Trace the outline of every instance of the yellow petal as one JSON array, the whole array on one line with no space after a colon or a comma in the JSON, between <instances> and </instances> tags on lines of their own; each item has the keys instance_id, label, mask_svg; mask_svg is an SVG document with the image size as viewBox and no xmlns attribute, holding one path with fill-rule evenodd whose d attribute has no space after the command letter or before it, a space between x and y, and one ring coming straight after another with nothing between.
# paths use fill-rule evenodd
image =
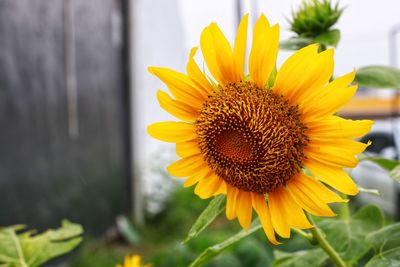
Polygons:
<instances>
[{"instance_id":1,"label":"yellow petal","mask_svg":"<svg viewBox=\"0 0 400 267\"><path fill-rule=\"evenodd\" d=\"M347 74L336 79L330 83L323 89L323 93L318 96L318 98L309 105L305 105L301 110L304 115L305 121L310 121L329 115L333 114L340 110L345 104L349 102L354 95L357 90L357 86L348 86L353 80L355 76L355 71L354 71Z\"/></svg>"},{"instance_id":2,"label":"yellow petal","mask_svg":"<svg viewBox=\"0 0 400 267\"><path fill-rule=\"evenodd\" d=\"M222 179L220 180L222 180L220 185L216 192L214 193L215 197L216 195L225 194L227 193L227 186L226 182Z\"/></svg>"},{"instance_id":3,"label":"yellow petal","mask_svg":"<svg viewBox=\"0 0 400 267\"><path fill-rule=\"evenodd\" d=\"M201 153L198 143L197 139L193 139L195 140L191 140L183 142L176 143L176 150L177 154L181 157L185 157Z\"/></svg>"},{"instance_id":4,"label":"yellow petal","mask_svg":"<svg viewBox=\"0 0 400 267\"><path fill-rule=\"evenodd\" d=\"M374 122L370 120L358 120L344 119L340 117L336 116L328 116L317 120L307 123L307 136L312 136L318 138L330 138L334 139L349 138L357 138L362 136L369 132Z\"/></svg>"},{"instance_id":5,"label":"yellow petal","mask_svg":"<svg viewBox=\"0 0 400 267\"><path fill-rule=\"evenodd\" d=\"M185 187L189 187L197 183L202 179L211 175L213 171L207 168L203 168L197 172L192 174L186 179L184 184L182 185Z\"/></svg>"},{"instance_id":6,"label":"yellow petal","mask_svg":"<svg viewBox=\"0 0 400 267\"><path fill-rule=\"evenodd\" d=\"M170 175L178 177L183 177L192 175L204 169L208 169L207 165L205 163L201 154L196 154L198 155L195 155L183 158L175 162L168 167L167 170Z\"/></svg>"},{"instance_id":7,"label":"yellow petal","mask_svg":"<svg viewBox=\"0 0 400 267\"><path fill-rule=\"evenodd\" d=\"M200 109L205 100L206 100L207 96L203 91L198 89L188 76L170 69L165 68L153 67L148 67L149 72L155 75L167 85L169 89L176 99L186 103L191 106L195 108L196 110Z\"/></svg>"},{"instance_id":8,"label":"yellow petal","mask_svg":"<svg viewBox=\"0 0 400 267\"><path fill-rule=\"evenodd\" d=\"M252 217L252 207L251 192L247 192L240 190L239 191L237 198L237 202L236 206L238 219L240 224L244 229L248 229L251 223Z\"/></svg>"},{"instance_id":9,"label":"yellow petal","mask_svg":"<svg viewBox=\"0 0 400 267\"><path fill-rule=\"evenodd\" d=\"M371 143L372 142L364 143L347 139L337 139L319 138L315 138L313 135L312 139L309 144L312 147L326 147L332 150L338 149L343 150L343 154L356 155L357 155L363 152Z\"/></svg>"},{"instance_id":10,"label":"yellow petal","mask_svg":"<svg viewBox=\"0 0 400 267\"><path fill-rule=\"evenodd\" d=\"M279 196L279 193L270 192L268 196L268 201L271 214L271 218L272 224L275 230L281 237L288 238L290 237L290 226L288 221L285 216L284 208L284 204Z\"/></svg>"},{"instance_id":11,"label":"yellow petal","mask_svg":"<svg viewBox=\"0 0 400 267\"><path fill-rule=\"evenodd\" d=\"M213 173L212 172L211 170L207 168L203 168L197 172L193 174L192 174L185 180L184 187L189 187L197 183L204 178L209 176Z\"/></svg>"},{"instance_id":12,"label":"yellow petal","mask_svg":"<svg viewBox=\"0 0 400 267\"><path fill-rule=\"evenodd\" d=\"M314 178L308 176L304 174L302 174L296 178L296 185L300 187L304 192L312 192L317 195L319 199L320 199L325 203L346 202L347 202L347 200L342 198L332 191L325 186L320 182Z\"/></svg>"},{"instance_id":13,"label":"yellow petal","mask_svg":"<svg viewBox=\"0 0 400 267\"><path fill-rule=\"evenodd\" d=\"M204 59L211 73L217 81L221 84L227 84L241 81L240 80L240 77L236 77L236 74L233 56L232 49L229 43L219 28L215 23L211 23L210 26L206 27L202 32L201 37L200 44Z\"/></svg>"},{"instance_id":14,"label":"yellow petal","mask_svg":"<svg viewBox=\"0 0 400 267\"><path fill-rule=\"evenodd\" d=\"M315 61L318 55L318 44L312 44L301 49L296 52L289 57L283 64L279 70L277 74L276 80L273 88L277 93L286 95L289 91L293 90L293 88L297 88L298 84L296 79L290 76L294 75L298 78L305 74L304 69L300 68L309 62Z\"/></svg>"},{"instance_id":15,"label":"yellow petal","mask_svg":"<svg viewBox=\"0 0 400 267\"><path fill-rule=\"evenodd\" d=\"M248 14L246 14L242 19L239 26L235 41L235 44L233 54L235 64L236 76L241 78L243 81L246 50L247 37L248 21Z\"/></svg>"},{"instance_id":16,"label":"yellow petal","mask_svg":"<svg viewBox=\"0 0 400 267\"><path fill-rule=\"evenodd\" d=\"M190 78L197 86L200 89L206 94L212 94L213 90L213 88L211 84L207 79L203 72L200 69L194 59L195 54L197 50L197 47L195 47L191 49L189 60L187 66L187 72Z\"/></svg>"},{"instance_id":17,"label":"yellow petal","mask_svg":"<svg viewBox=\"0 0 400 267\"><path fill-rule=\"evenodd\" d=\"M339 191L346 194L351 195L355 195L358 193L358 189L356 185L347 173L340 168L331 167L310 158L305 162L305 166L319 179L330 186Z\"/></svg>"},{"instance_id":18,"label":"yellow petal","mask_svg":"<svg viewBox=\"0 0 400 267\"><path fill-rule=\"evenodd\" d=\"M194 175L189 177L185 180L184 185L184 187L190 187L197 183L204 178L199 175Z\"/></svg>"},{"instance_id":19,"label":"yellow petal","mask_svg":"<svg viewBox=\"0 0 400 267\"><path fill-rule=\"evenodd\" d=\"M319 100L321 95L325 93L325 89L324 87L329 81L332 76L334 68L334 49L329 49L318 54L310 69L307 69L307 73L308 75L306 79L302 80L302 85L296 88L299 89L288 92L288 97L295 100L299 105L301 111L303 107L307 107L313 104Z\"/></svg>"},{"instance_id":20,"label":"yellow petal","mask_svg":"<svg viewBox=\"0 0 400 267\"><path fill-rule=\"evenodd\" d=\"M195 139L197 136L195 132L195 128L194 125L182 122L158 122L160 123L155 123L148 126L147 130L149 135L157 139L168 142L181 142Z\"/></svg>"},{"instance_id":21,"label":"yellow petal","mask_svg":"<svg viewBox=\"0 0 400 267\"><path fill-rule=\"evenodd\" d=\"M200 41L200 46L202 51L203 57L209 70L212 75L217 81L218 83L222 84L222 74L217 63L216 58L216 49L215 49L213 37L211 31L209 27L207 27L202 31Z\"/></svg>"},{"instance_id":22,"label":"yellow petal","mask_svg":"<svg viewBox=\"0 0 400 267\"><path fill-rule=\"evenodd\" d=\"M190 187L197 183L202 179L203 179L202 177L198 175L193 175L195 176L191 176L186 179L184 183L184 187Z\"/></svg>"},{"instance_id":23,"label":"yellow petal","mask_svg":"<svg viewBox=\"0 0 400 267\"><path fill-rule=\"evenodd\" d=\"M233 220L237 215L237 198L239 191L236 187L230 186L232 185L227 184L227 195L226 212L226 216L229 220Z\"/></svg>"},{"instance_id":24,"label":"yellow petal","mask_svg":"<svg viewBox=\"0 0 400 267\"><path fill-rule=\"evenodd\" d=\"M168 94L160 90L157 93L157 97L161 107L168 112L178 118L188 122L194 122L197 118L199 114L199 111L194 109L194 108L187 104L183 102L172 99Z\"/></svg>"},{"instance_id":25,"label":"yellow petal","mask_svg":"<svg viewBox=\"0 0 400 267\"><path fill-rule=\"evenodd\" d=\"M308 185L307 187L307 183L314 182L311 178L305 175L298 175L292 178L287 184L289 192L298 205L310 213L319 216L335 216L334 212L330 208L319 196L319 191L311 191ZM318 181L314 181L318 183Z\"/></svg>"},{"instance_id":26,"label":"yellow petal","mask_svg":"<svg viewBox=\"0 0 400 267\"><path fill-rule=\"evenodd\" d=\"M206 199L215 195L215 193L219 188L222 181L222 179L217 176L213 173L212 174L199 181L199 182L196 187L194 192L202 199Z\"/></svg>"},{"instance_id":27,"label":"yellow petal","mask_svg":"<svg viewBox=\"0 0 400 267\"><path fill-rule=\"evenodd\" d=\"M317 139L313 138L310 141L306 149L306 154L308 158L314 159L330 166L341 168L346 167L354 167L357 165L358 161L355 155L359 154L365 150L370 143L366 144L351 140L343 139Z\"/></svg>"},{"instance_id":28,"label":"yellow petal","mask_svg":"<svg viewBox=\"0 0 400 267\"><path fill-rule=\"evenodd\" d=\"M275 245L280 244L276 239L274 230L272 225L271 218L271 217L267 203L266 203L264 195L258 193L252 192L251 194L252 200L252 204L260 220L264 231L271 243Z\"/></svg>"},{"instance_id":29,"label":"yellow petal","mask_svg":"<svg viewBox=\"0 0 400 267\"><path fill-rule=\"evenodd\" d=\"M285 95L291 104L299 104L301 110L303 105L308 105L310 99L313 99L313 96L318 95L329 80L333 71L333 50L330 49L318 54L318 45L313 44L301 49L291 56L281 67L277 74L276 81L274 87L275 92Z\"/></svg>"},{"instance_id":30,"label":"yellow petal","mask_svg":"<svg viewBox=\"0 0 400 267\"><path fill-rule=\"evenodd\" d=\"M269 203L271 212L272 222L277 233L283 237L290 237L290 226L297 228L304 229L311 228L312 226L309 222L304 213L302 209L295 201L287 190L283 187L270 193L269 194ZM276 214L280 212L280 215Z\"/></svg>"},{"instance_id":31,"label":"yellow petal","mask_svg":"<svg viewBox=\"0 0 400 267\"><path fill-rule=\"evenodd\" d=\"M279 25L275 25L271 28L267 19L263 14L257 21L254 28L253 35L253 41L249 59L249 70L251 81L261 88L265 88L264 87L272 71L275 66L279 43Z\"/></svg>"}]
</instances>

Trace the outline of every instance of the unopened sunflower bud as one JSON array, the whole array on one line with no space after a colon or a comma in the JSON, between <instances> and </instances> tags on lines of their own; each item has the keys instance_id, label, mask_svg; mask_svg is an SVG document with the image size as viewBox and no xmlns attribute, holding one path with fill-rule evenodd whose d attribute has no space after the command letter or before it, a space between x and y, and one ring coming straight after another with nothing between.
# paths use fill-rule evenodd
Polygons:
<instances>
[{"instance_id":1,"label":"unopened sunflower bud","mask_svg":"<svg viewBox=\"0 0 400 267\"><path fill-rule=\"evenodd\" d=\"M303 37L313 38L328 32L335 23L337 22L341 15L343 10L338 7L338 2L335 4L328 0L304 0L301 5L298 9L292 12L292 19L290 22L292 31L298 34L298 36Z\"/></svg>"}]
</instances>

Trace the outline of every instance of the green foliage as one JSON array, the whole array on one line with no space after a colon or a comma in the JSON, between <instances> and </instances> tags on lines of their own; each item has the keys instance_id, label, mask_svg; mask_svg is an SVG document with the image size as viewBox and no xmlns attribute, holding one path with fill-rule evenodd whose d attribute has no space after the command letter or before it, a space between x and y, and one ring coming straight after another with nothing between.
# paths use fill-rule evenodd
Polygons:
<instances>
[{"instance_id":1,"label":"green foliage","mask_svg":"<svg viewBox=\"0 0 400 267\"><path fill-rule=\"evenodd\" d=\"M267 85L267 88L272 88L274 85L276 78L277 73L277 69L276 65L275 65L268 79L267 83L266 87Z\"/></svg>"},{"instance_id":2,"label":"green foliage","mask_svg":"<svg viewBox=\"0 0 400 267\"><path fill-rule=\"evenodd\" d=\"M317 224L323 231L328 241L331 245L341 256L348 266L354 266L364 257L370 252L373 246L366 241L366 236L370 233L374 233L383 227L384 223L384 217L380 209L374 206L370 205L362 208L347 220L343 220L339 218L328 218L320 220ZM301 249L293 253L281 252L275 252L276 259L273 264L274 267L292 267L315 266L324 266L332 263L324 251L319 248L313 247L309 249Z\"/></svg>"},{"instance_id":3,"label":"green foliage","mask_svg":"<svg viewBox=\"0 0 400 267\"><path fill-rule=\"evenodd\" d=\"M0 228L0 267L33 267L40 266L51 259L66 253L78 246L82 239L80 236L83 232L81 225L75 224L65 220L63 220L61 228L53 230L48 230L41 234L34 234L37 232L33 230L23 232L19 234L17 232L25 229L25 227L20 225L3 228Z\"/></svg>"},{"instance_id":4,"label":"green foliage","mask_svg":"<svg viewBox=\"0 0 400 267\"><path fill-rule=\"evenodd\" d=\"M276 251L276 256L275 254L276 259L273 263L272 267L293 267L316 266L322 266L328 259L328 257L322 249L316 248L318 249L302 250L292 253Z\"/></svg>"},{"instance_id":5,"label":"green foliage","mask_svg":"<svg viewBox=\"0 0 400 267\"><path fill-rule=\"evenodd\" d=\"M341 34L340 35L340 31L336 29L334 29L321 34L314 38L314 41L322 45L327 47L329 46L333 46L335 47L339 43Z\"/></svg>"},{"instance_id":6,"label":"green foliage","mask_svg":"<svg viewBox=\"0 0 400 267\"><path fill-rule=\"evenodd\" d=\"M396 160L389 159L378 157L371 157L363 155L361 157L360 155L360 160L367 160L372 162L378 165L389 172L389 176L394 180L400 183L400 162Z\"/></svg>"},{"instance_id":7,"label":"green foliage","mask_svg":"<svg viewBox=\"0 0 400 267\"><path fill-rule=\"evenodd\" d=\"M198 216L207 206L208 202L197 197L194 193L192 188L183 188L180 186L176 186L166 201L162 210L158 213L154 215L148 215L147 221L148 223L148 228L152 230L146 233L149 238L155 238L158 242L162 239L174 240L177 239L182 239L182 234L187 232Z\"/></svg>"},{"instance_id":8,"label":"green foliage","mask_svg":"<svg viewBox=\"0 0 400 267\"><path fill-rule=\"evenodd\" d=\"M96 239L91 239L85 238L79 251L71 260L71 264L68 266L75 267L113 267L117 264L123 262L124 256L130 252L122 249L120 247L107 245L103 241Z\"/></svg>"},{"instance_id":9,"label":"green foliage","mask_svg":"<svg viewBox=\"0 0 400 267\"><path fill-rule=\"evenodd\" d=\"M340 17L342 13L343 9L339 9L338 4L333 5L330 0L310 0L308 1L304 1L300 7L297 11L292 12L292 20L288 22L290 22L291 26L291 30L296 33L299 37L314 38L323 34L328 33L333 25L337 22Z\"/></svg>"},{"instance_id":10,"label":"green foliage","mask_svg":"<svg viewBox=\"0 0 400 267\"><path fill-rule=\"evenodd\" d=\"M187 242L192 239L196 237L225 209L225 197L224 195L220 195L211 200L210 202L206 209L202 212L198 218L189 231L188 235L184 242Z\"/></svg>"},{"instance_id":11,"label":"green foliage","mask_svg":"<svg viewBox=\"0 0 400 267\"><path fill-rule=\"evenodd\" d=\"M252 222L252 224L248 230L242 230L238 233L232 236L223 242L209 247L201 253L199 257L198 257L191 263L190 267L192 267L201 266L209 261L213 258L215 257L228 247L237 242L250 235L261 228L261 225L258 219Z\"/></svg>"},{"instance_id":12,"label":"green foliage","mask_svg":"<svg viewBox=\"0 0 400 267\"><path fill-rule=\"evenodd\" d=\"M294 37L287 40L281 41L280 44L280 48L286 50L298 50L304 47L313 43L313 39L308 38Z\"/></svg>"},{"instance_id":13,"label":"green foliage","mask_svg":"<svg viewBox=\"0 0 400 267\"><path fill-rule=\"evenodd\" d=\"M400 165L398 165L390 171L389 176L394 180L400 183Z\"/></svg>"},{"instance_id":14,"label":"green foliage","mask_svg":"<svg viewBox=\"0 0 400 267\"><path fill-rule=\"evenodd\" d=\"M392 171L395 167L400 165L400 162L396 160L388 159L380 157L373 157L364 155L360 155L359 158L360 161L367 160L372 162L378 165L382 168L388 171Z\"/></svg>"},{"instance_id":15,"label":"green foliage","mask_svg":"<svg viewBox=\"0 0 400 267\"><path fill-rule=\"evenodd\" d=\"M357 71L355 80L360 86L368 88L376 88L381 89L385 88L392 89L400 89L400 70L392 67L386 66L367 66L359 69Z\"/></svg>"},{"instance_id":16,"label":"green foliage","mask_svg":"<svg viewBox=\"0 0 400 267\"><path fill-rule=\"evenodd\" d=\"M400 223L390 225L368 235L367 240L374 250L376 254L366 265L368 267L381 267L400 266Z\"/></svg>"},{"instance_id":17,"label":"green foliage","mask_svg":"<svg viewBox=\"0 0 400 267\"><path fill-rule=\"evenodd\" d=\"M235 251L235 253L238 257L243 265L240 266L248 266L259 267L270 266L274 259L272 248L268 243L263 233L261 239L249 238L245 239L245 242L239 242Z\"/></svg>"},{"instance_id":18,"label":"green foliage","mask_svg":"<svg viewBox=\"0 0 400 267\"><path fill-rule=\"evenodd\" d=\"M133 245L137 244L140 242L140 238L139 234L137 230L132 223L127 217L121 215L117 217L116 222L118 230L118 231L126 241Z\"/></svg>"},{"instance_id":19,"label":"green foliage","mask_svg":"<svg viewBox=\"0 0 400 267\"><path fill-rule=\"evenodd\" d=\"M384 219L382 211L376 206L369 205L364 207L354 214L352 217L347 220L333 219L325 219L320 221L318 225L326 235L327 240L349 266L356 264L371 248L371 247L365 240L367 234L379 230L384 224Z\"/></svg>"}]
</instances>

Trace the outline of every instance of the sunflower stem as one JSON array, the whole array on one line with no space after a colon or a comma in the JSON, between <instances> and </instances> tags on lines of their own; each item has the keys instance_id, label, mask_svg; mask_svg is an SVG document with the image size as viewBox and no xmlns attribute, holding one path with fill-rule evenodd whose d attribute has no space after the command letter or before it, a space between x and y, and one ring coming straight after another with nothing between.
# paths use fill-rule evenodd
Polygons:
<instances>
[{"instance_id":1,"label":"sunflower stem","mask_svg":"<svg viewBox=\"0 0 400 267\"><path fill-rule=\"evenodd\" d=\"M305 238L311 242L313 241L313 237L312 234L311 234L299 229L293 228L292 231Z\"/></svg>"},{"instance_id":2,"label":"sunflower stem","mask_svg":"<svg viewBox=\"0 0 400 267\"><path fill-rule=\"evenodd\" d=\"M350 210L348 202L344 202L340 203L340 218L345 221L348 221L350 217ZM340 195L343 199L347 199L347 196L344 194L340 193Z\"/></svg>"},{"instance_id":3,"label":"sunflower stem","mask_svg":"<svg viewBox=\"0 0 400 267\"><path fill-rule=\"evenodd\" d=\"M314 226L314 228L311 228L310 231L313 237L313 238L316 242L326 253L336 265L336 266L341 267L347 267L346 263L343 260L340 256L329 243L326 239L324 234L321 230L314 222L311 216L307 213L306 214L306 215L308 219Z\"/></svg>"}]
</instances>

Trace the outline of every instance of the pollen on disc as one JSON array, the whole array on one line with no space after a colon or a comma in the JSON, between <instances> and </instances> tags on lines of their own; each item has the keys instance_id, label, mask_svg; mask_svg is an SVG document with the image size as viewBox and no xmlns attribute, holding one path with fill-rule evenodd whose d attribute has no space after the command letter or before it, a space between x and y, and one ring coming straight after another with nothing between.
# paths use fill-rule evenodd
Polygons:
<instances>
[{"instance_id":1,"label":"pollen on disc","mask_svg":"<svg viewBox=\"0 0 400 267\"><path fill-rule=\"evenodd\" d=\"M205 160L211 169L228 183L242 190L261 193L268 193L285 184L301 170L305 157L303 152L309 140L305 134L306 127L301 120L298 107L290 105L283 96L275 94L270 90L260 88L249 82L241 82L222 87L206 101L196 122L196 130L198 137L199 146Z\"/></svg>"}]
</instances>

